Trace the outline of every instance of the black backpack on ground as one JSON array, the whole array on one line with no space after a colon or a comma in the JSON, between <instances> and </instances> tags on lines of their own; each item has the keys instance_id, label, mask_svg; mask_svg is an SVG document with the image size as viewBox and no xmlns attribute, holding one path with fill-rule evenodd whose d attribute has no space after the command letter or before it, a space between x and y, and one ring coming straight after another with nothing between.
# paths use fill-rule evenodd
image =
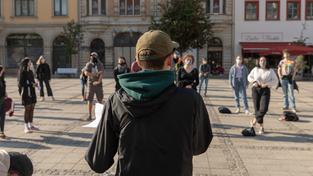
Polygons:
<instances>
[{"instance_id":1,"label":"black backpack on ground","mask_svg":"<svg viewBox=\"0 0 313 176\"><path fill-rule=\"evenodd\" d=\"M219 108L218 106L218 111L223 114L231 114L231 113L230 109L224 106L220 106Z\"/></svg>"},{"instance_id":2,"label":"black backpack on ground","mask_svg":"<svg viewBox=\"0 0 313 176\"><path fill-rule=\"evenodd\" d=\"M288 121L298 121L299 119L298 115L296 113L288 111L284 111L283 114L285 120Z\"/></svg>"},{"instance_id":3,"label":"black backpack on ground","mask_svg":"<svg viewBox=\"0 0 313 176\"><path fill-rule=\"evenodd\" d=\"M249 127L251 128L247 128L243 130L241 131L243 132L241 132L243 136L256 136L256 134L254 128L255 127Z\"/></svg>"}]
</instances>

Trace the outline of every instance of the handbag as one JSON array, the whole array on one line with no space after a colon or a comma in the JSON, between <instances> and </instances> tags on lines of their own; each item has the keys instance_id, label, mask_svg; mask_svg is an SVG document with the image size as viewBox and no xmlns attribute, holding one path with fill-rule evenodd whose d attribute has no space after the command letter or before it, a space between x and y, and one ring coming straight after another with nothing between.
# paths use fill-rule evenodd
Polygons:
<instances>
[{"instance_id":1,"label":"handbag","mask_svg":"<svg viewBox=\"0 0 313 176\"><path fill-rule=\"evenodd\" d=\"M241 131L243 132L241 132L243 136L256 136L256 134L254 128L255 127L249 127L251 128L247 128L243 130Z\"/></svg>"},{"instance_id":2,"label":"handbag","mask_svg":"<svg viewBox=\"0 0 313 176\"><path fill-rule=\"evenodd\" d=\"M4 101L4 111L10 115L8 116L13 116L14 114L14 106L15 106L13 101L12 98L6 97Z\"/></svg>"}]
</instances>

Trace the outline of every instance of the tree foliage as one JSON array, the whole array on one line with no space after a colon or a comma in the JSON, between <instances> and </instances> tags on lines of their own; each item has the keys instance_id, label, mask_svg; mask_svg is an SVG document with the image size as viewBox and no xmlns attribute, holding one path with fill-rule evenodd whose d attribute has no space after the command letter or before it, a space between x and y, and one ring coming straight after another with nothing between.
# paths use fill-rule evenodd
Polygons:
<instances>
[{"instance_id":1,"label":"tree foliage","mask_svg":"<svg viewBox=\"0 0 313 176\"><path fill-rule=\"evenodd\" d=\"M83 38L83 33L81 25L80 25L73 20L69 22L64 26L63 27L63 31L61 34L65 39L66 49L68 57L70 57L70 59L73 54L77 54L79 49L80 44Z\"/></svg>"},{"instance_id":2,"label":"tree foliage","mask_svg":"<svg viewBox=\"0 0 313 176\"><path fill-rule=\"evenodd\" d=\"M184 52L191 48L202 48L212 36L210 19L208 15L206 14L201 2L201 0L171 0L159 5L161 6L162 15L160 19L152 18L152 23L149 29L159 29L169 34L173 40L180 44L179 52Z\"/></svg>"}]
</instances>

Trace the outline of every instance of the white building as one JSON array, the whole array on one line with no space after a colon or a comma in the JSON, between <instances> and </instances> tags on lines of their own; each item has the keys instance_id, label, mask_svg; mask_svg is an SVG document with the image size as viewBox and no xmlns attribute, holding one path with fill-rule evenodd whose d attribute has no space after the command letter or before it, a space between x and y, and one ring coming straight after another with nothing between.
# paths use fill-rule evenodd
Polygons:
<instances>
[{"instance_id":1,"label":"white building","mask_svg":"<svg viewBox=\"0 0 313 176\"><path fill-rule=\"evenodd\" d=\"M234 0L234 55L242 55L246 58L256 58L263 55L268 57L273 68L274 66L275 68L281 57L281 51L284 49L288 49L293 56L303 54L309 65L313 65L313 48L308 46L313 44L313 0L238 0ZM305 39L305 46L293 43L300 39Z\"/></svg>"}]
</instances>

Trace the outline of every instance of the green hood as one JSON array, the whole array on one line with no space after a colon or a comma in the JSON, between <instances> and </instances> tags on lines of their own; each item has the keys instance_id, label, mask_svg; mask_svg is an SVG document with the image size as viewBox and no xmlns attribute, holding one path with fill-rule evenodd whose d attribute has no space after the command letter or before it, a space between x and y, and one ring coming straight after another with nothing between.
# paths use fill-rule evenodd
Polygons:
<instances>
[{"instance_id":1,"label":"green hood","mask_svg":"<svg viewBox=\"0 0 313 176\"><path fill-rule=\"evenodd\" d=\"M136 100L144 100L154 98L171 85L174 84L174 72L172 71L164 71L145 70L135 73L130 73L118 75L119 82L121 86L125 92Z\"/></svg>"}]
</instances>

